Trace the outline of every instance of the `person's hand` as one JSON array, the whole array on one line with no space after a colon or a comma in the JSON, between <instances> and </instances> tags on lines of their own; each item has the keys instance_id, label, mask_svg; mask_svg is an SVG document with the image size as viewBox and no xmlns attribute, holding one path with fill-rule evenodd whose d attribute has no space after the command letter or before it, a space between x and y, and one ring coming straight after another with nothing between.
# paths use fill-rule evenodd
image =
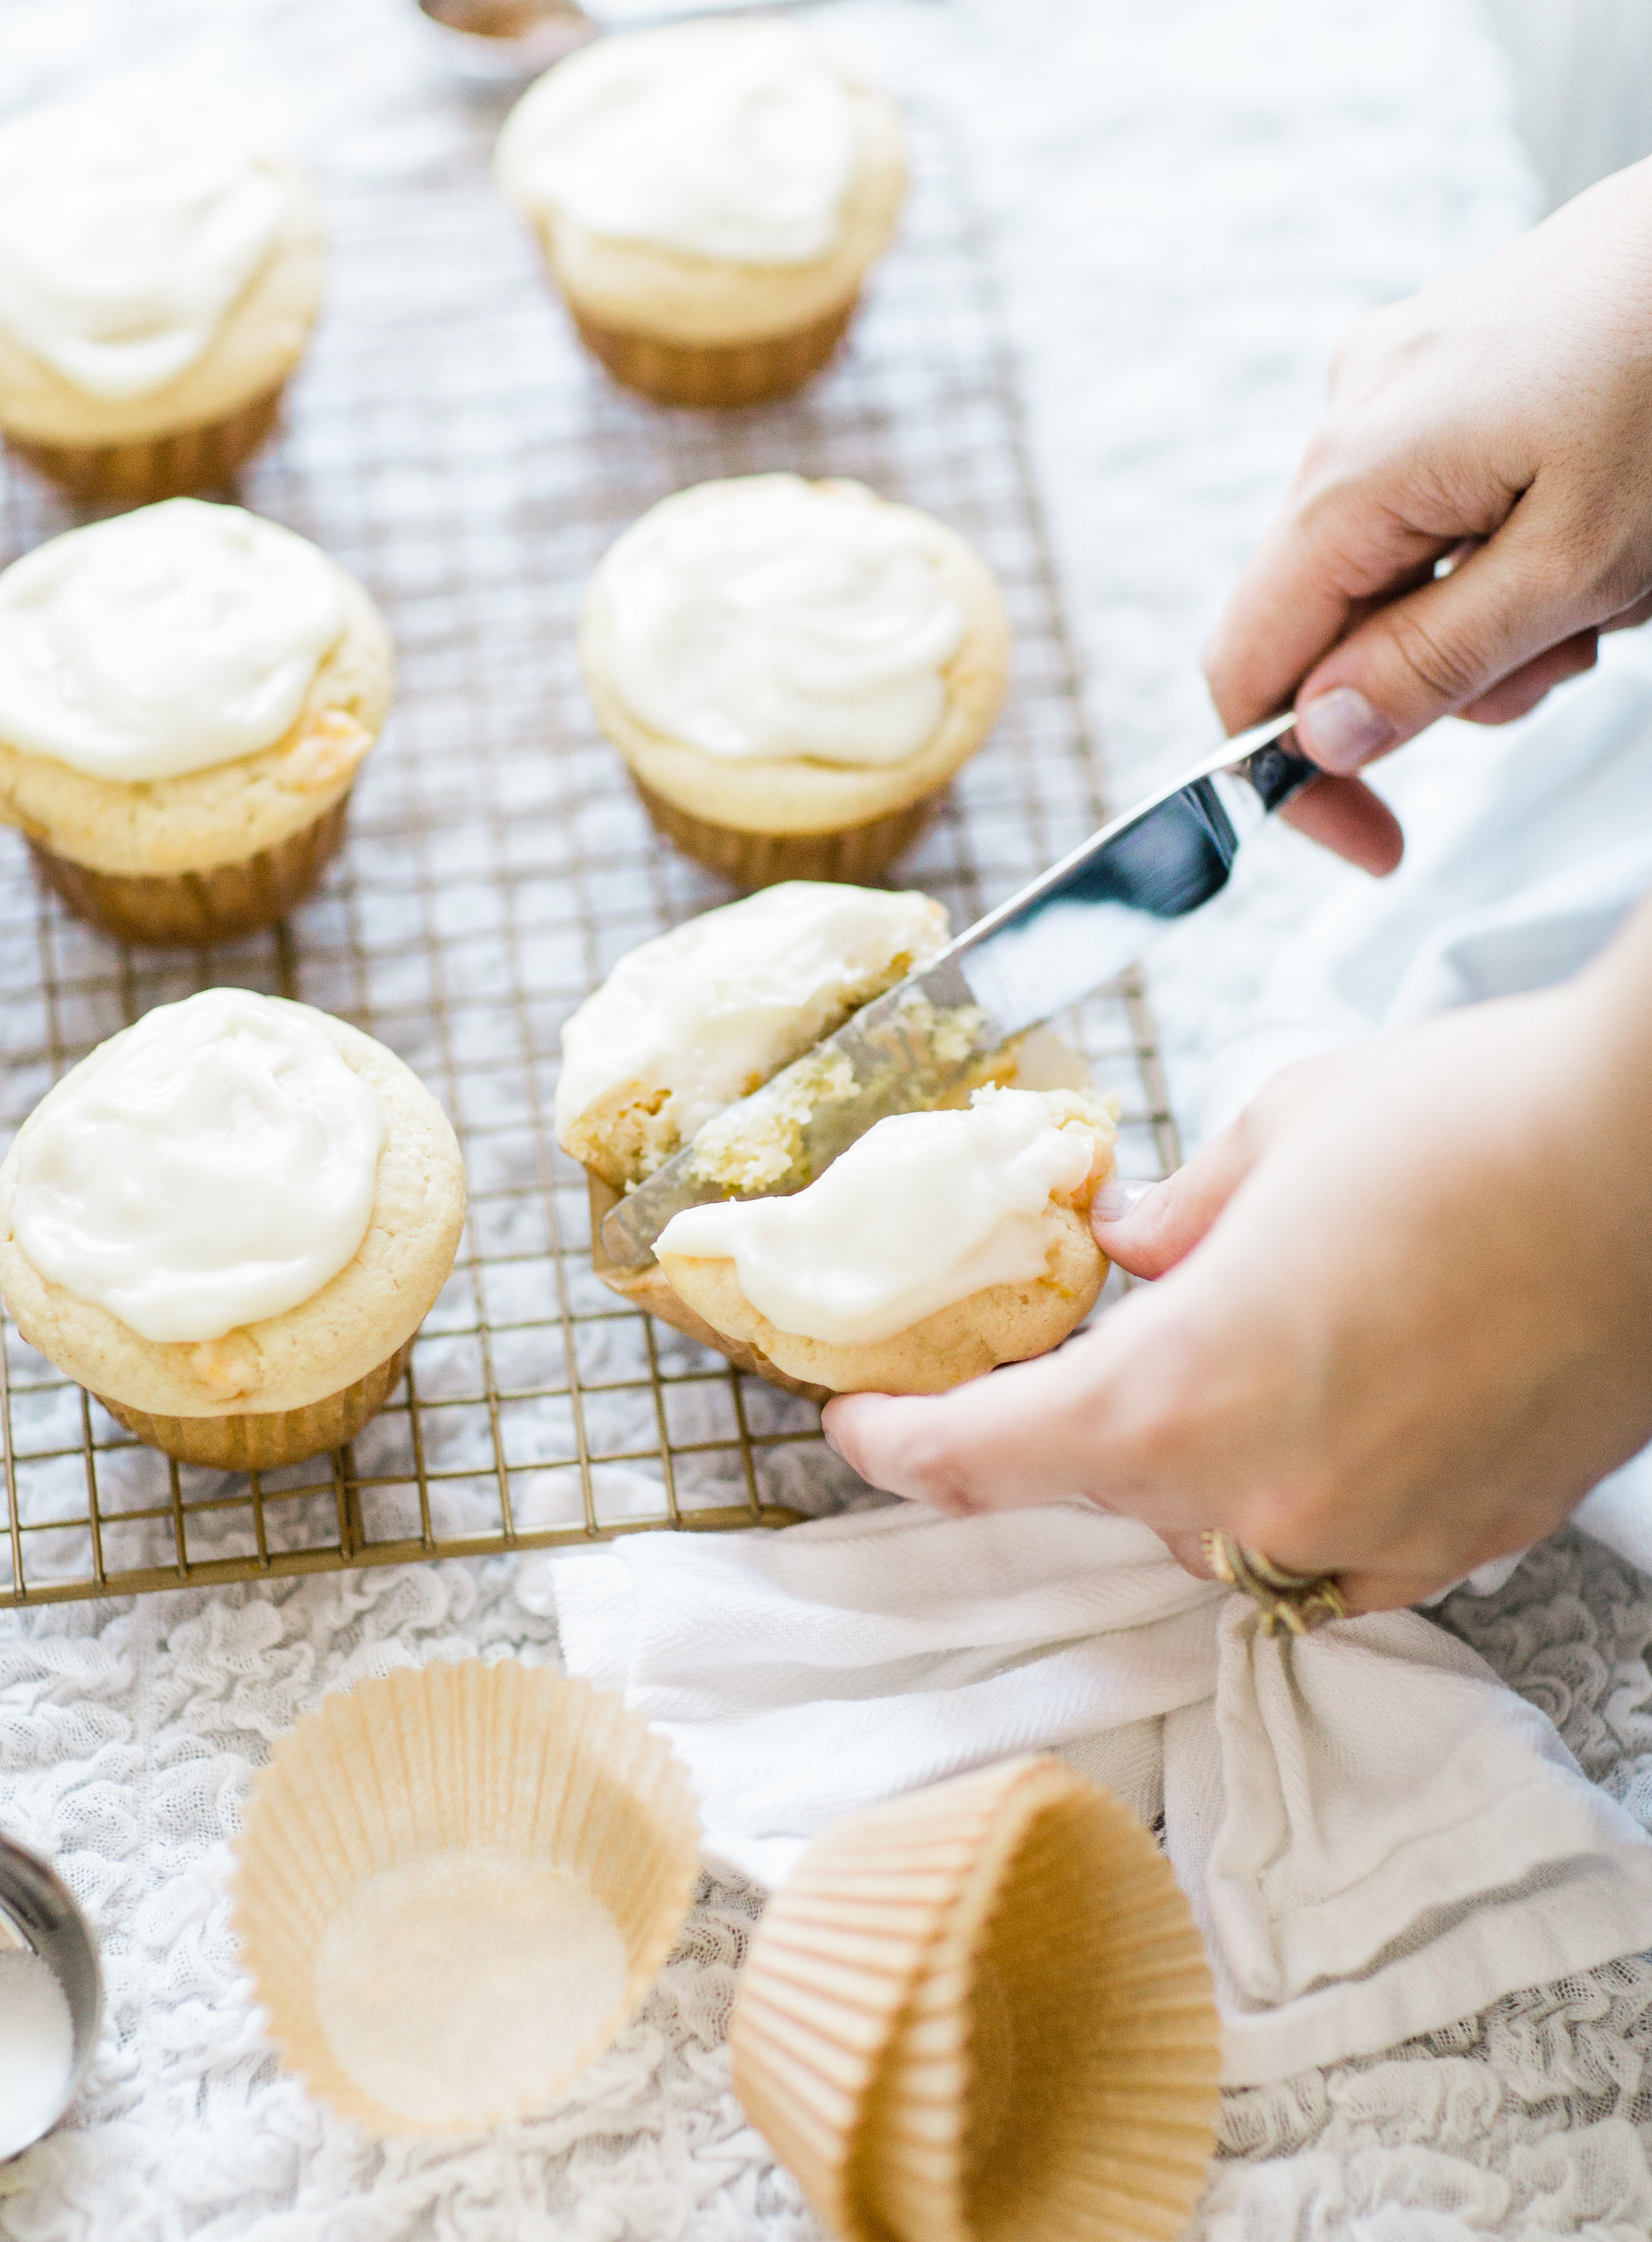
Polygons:
<instances>
[{"instance_id":1,"label":"person's hand","mask_svg":"<svg viewBox=\"0 0 1652 2242\"><path fill-rule=\"evenodd\" d=\"M1096 1235L1122 1266L1162 1282L1135 1291L1064 1350L933 1397L841 1396L825 1412L831 1443L872 1484L957 1512L1017 1507L1078 1494L1153 1527L1195 1571L1201 1529L1219 1527L1290 1569L1337 1574L1352 1611L1406 1605L1552 1530L1591 1487L1652 1437L1652 910L1618 947L1568 989L1476 1007L1280 1076L1234 1127Z\"/></svg>"},{"instance_id":2,"label":"person's hand","mask_svg":"<svg viewBox=\"0 0 1652 2242\"><path fill-rule=\"evenodd\" d=\"M1329 413L1311 442L1281 514L1240 579L1206 654L1207 677L1223 722L1234 732L1293 704L1302 748L1329 773L1284 813L1304 829L1375 872L1399 862L1400 829L1377 797L1349 775L1449 713L1494 724L1526 714L1555 685L1594 664L1598 633L1646 620L1652 586L1652 160L1602 181L1502 252L1355 323L1334 358ZM1437 579L1435 566L1454 554L1457 565Z\"/></svg>"}]
</instances>

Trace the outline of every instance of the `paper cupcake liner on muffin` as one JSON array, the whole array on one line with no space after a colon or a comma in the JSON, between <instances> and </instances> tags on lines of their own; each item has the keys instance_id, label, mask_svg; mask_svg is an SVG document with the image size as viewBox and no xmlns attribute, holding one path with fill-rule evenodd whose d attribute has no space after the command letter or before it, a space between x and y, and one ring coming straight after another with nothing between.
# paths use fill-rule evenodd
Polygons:
<instances>
[{"instance_id":1,"label":"paper cupcake liner on muffin","mask_svg":"<svg viewBox=\"0 0 1652 2242\"><path fill-rule=\"evenodd\" d=\"M328 1700L281 1742L254 1787L232 1893L242 1952L284 2063L314 2093L374 2134L463 2131L541 2110L613 2042L661 1966L686 1917L699 1868L695 1802L682 1763L618 1696L512 1660L399 1672Z\"/></svg>"},{"instance_id":2,"label":"paper cupcake liner on muffin","mask_svg":"<svg viewBox=\"0 0 1652 2242\"><path fill-rule=\"evenodd\" d=\"M355 1383L300 1408L204 1417L163 1416L99 1396L100 1404L142 1442L184 1462L227 1471L269 1471L337 1448L350 1441L385 1405L404 1373L414 1339L411 1336L393 1354Z\"/></svg>"},{"instance_id":3,"label":"paper cupcake liner on muffin","mask_svg":"<svg viewBox=\"0 0 1652 2242\"><path fill-rule=\"evenodd\" d=\"M593 1269L598 1278L621 1296L702 1346L723 1354L737 1369L754 1373L797 1397L822 1405L831 1397L829 1389L796 1379L777 1367L754 1347L716 1331L682 1300L655 1262L645 1268L617 1264L608 1255L601 1238L601 1224L619 1199L619 1194L601 1178L588 1169Z\"/></svg>"},{"instance_id":4,"label":"paper cupcake liner on muffin","mask_svg":"<svg viewBox=\"0 0 1652 2242\"><path fill-rule=\"evenodd\" d=\"M860 302L858 287L854 295L806 326L774 337L731 344L688 343L606 326L587 315L573 299L564 299L581 339L617 383L659 404L706 409L731 409L791 395L822 371L835 354Z\"/></svg>"},{"instance_id":5,"label":"paper cupcake liner on muffin","mask_svg":"<svg viewBox=\"0 0 1652 2242\"><path fill-rule=\"evenodd\" d=\"M743 889L753 890L789 880L833 881L865 885L879 878L915 842L932 816L945 786L871 821L832 831L801 835L764 834L714 823L687 811L648 787L632 771L632 782L654 825L686 854Z\"/></svg>"},{"instance_id":6,"label":"paper cupcake liner on muffin","mask_svg":"<svg viewBox=\"0 0 1652 2242\"><path fill-rule=\"evenodd\" d=\"M127 943L152 946L207 946L256 930L285 916L311 891L343 842L349 802L347 792L310 823L247 858L194 871L151 876L110 873L81 864L31 838L30 844L39 874L76 915Z\"/></svg>"},{"instance_id":7,"label":"paper cupcake liner on muffin","mask_svg":"<svg viewBox=\"0 0 1652 2242\"><path fill-rule=\"evenodd\" d=\"M1209 1972L1188 1905L1152 1838L1119 1801L1051 1757L1023 1757L844 1819L818 1836L764 1915L739 1985L730 2029L735 2091L829 2231L849 2242L1150 2242L1179 2235L1200 2194L1214 2140L1220 2043Z\"/></svg>"},{"instance_id":8,"label":"paper cupcake liner on muffin","mask_svg":"<svg viewBox=\"0 0 1652 2242\"><path fill-rule=\"evenodd\" d=\"M93 446L59 446L37 442L7 433L10 448L41 474L81 501L135 507L168 498L222 488L273 430L285 386L285 380L217 421L153 437Z\"/></svg>"}]
</instances>

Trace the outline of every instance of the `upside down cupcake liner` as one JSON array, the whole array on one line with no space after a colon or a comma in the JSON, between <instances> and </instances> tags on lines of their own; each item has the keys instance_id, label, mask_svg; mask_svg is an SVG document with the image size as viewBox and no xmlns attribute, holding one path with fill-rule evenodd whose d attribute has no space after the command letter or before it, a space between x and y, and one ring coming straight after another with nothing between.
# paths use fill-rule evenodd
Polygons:
<instances>
[{"instance_id":1,"label":"upside down cupcake liner","mask_svg":"<svg viewBox=\"0 0 1652 2242\"><path fill-rule=\"evenodd\" d=\"M1209 1972L1188 1905L1149 1834L1120 1802L1050 1756L1023 1757L850 1817L823 1831L768 1908L742 1979L730 2029L735 2087L744 2107L832 2234L851 2242L1171 2242L1196 2205L1213 2146L1220 2044Z\"/></svg>"}]
</instances>

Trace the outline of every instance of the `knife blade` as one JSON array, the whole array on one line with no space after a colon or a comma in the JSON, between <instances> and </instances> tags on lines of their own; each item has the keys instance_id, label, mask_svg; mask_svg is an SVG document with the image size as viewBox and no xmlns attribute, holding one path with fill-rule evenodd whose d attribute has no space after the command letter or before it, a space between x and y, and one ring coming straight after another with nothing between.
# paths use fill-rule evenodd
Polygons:
<instances>
[{"instance_id":1,"label":"knife blade","mask_svg":"<svg viewBox=\"0 0 1652 2242\"><path fill-rule=\"evenodd\" d=\"M1007 1041L1106 983L1138 960L1156 936L1210 900L1226 885L1242 837L1321 773L1289 743L1293 718L1286 715L1229 740L1185 775L1109 823L763 1086L703 1125L694 1139L618 1204L603 1222L602 1244L614 1263L645 1267L664 1226L682 1208L755 1191L769 1197L802 1189L875 1123L890 1114L931 1107L965 1082Z\"/></svg>"}]
</instances>

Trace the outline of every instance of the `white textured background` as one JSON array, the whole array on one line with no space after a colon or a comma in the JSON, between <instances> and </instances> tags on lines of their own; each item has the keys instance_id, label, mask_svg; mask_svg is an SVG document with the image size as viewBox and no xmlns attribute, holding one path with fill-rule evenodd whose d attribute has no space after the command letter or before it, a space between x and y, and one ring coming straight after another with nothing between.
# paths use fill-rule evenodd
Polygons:
<instances>
[{"instance_id":1,"label":"white textured background","mask_svg":"<svg viewBox=\"0 0 1652 2242\"><path fill-rule=\"evenodd\" d=\"M1226 584L1263 522L1316 409L1327 346L1346 317L1506 238L1537 207L1501 55L1461 0L847 0L830 27L883 76L956 108L970 138L1020 357L1037 458L1098 720L1121 795L1199 744L1207 725L1195 654ZM19 2242L153 2236L261 2242L807 2242L816 2230L732 2102L719 2034L749 1904L737 1890L713 1888L643 2014L555 2114L478 2142L371 2148L278 2075L236 1970L220 1894L240 1799L268 1744L326 1689L403 1661L467 1654L554 1655L550 1628L520 1607L510 1563L438 1567L0 1618L0 1821L71 1865L104 1930L111 2031L79 2125L0 2175L0 2231ZM1626 2242L1652 2229L1647 2126L1652 1968L1637 1962L1514 1999L1431 2044L1229 2099L1222 2164L1198 2231L1206 2242L1466 2242L1470 2235ZM99 60L190 61L259 95L266 52L306 87L286 126L332 181L419 164L440 124L403 10L392 0L10 0L0 10L0 66L7 95L25 99ZM1532 1557L1497 1600L1459 1600L1449 1621L1555 1718L1588 1770L1652 1822L1652 1601L1616 1561L1563 1537ZM1331 871L1289 835L1259 847L1216 923L1182 940L1158 976L1179 1091L1194 1109L1203 1054L1242 1021L1261 964Z\"/></svg>"}]
</instances>

